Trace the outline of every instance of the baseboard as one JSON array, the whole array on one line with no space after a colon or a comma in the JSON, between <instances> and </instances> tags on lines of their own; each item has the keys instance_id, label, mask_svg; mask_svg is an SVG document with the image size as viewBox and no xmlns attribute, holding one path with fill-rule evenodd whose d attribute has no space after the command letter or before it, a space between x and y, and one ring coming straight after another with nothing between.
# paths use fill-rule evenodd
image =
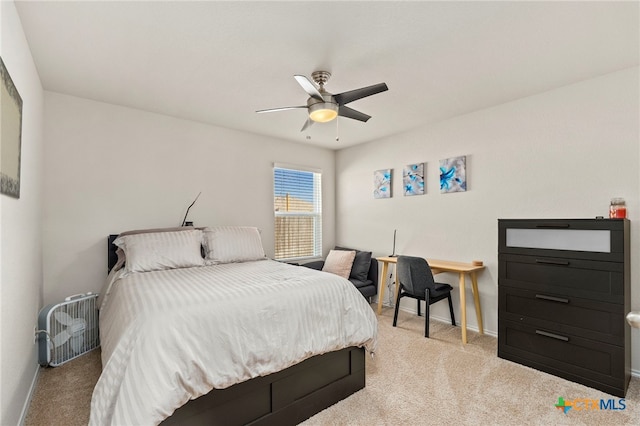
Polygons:
<instances>
[{"instance_id":1,"label":"baseboard","mask_svg":"<svg viewBox=\"0 0 640 426\"><path fill-rule=\"evenodd\" d=\"M21 412L19 425L25 425L26 418L36 387L39 376L40 371L40 367L38 364L36 367L35 373L30 386L29 391Z\"/></svg>"},{"instance_id":2,"label":"baseboard","mask_svg":"<svg viewBox=\"0 0 640 426\"><path fill-rule=\"evenodd\" d=\"M438 321L439 322L451 324L451 320L448 316L446 317L431 315L430 320ZM414 309L406 308L401 305L400 310L417 316L417 311ZM497 338L497 332L495 331L485 329L483 334ZM467 324L467 329L476 332L480 332L477 326ZM458 317L456 322L459 326L461 324Z\"/></svg>"},{"instance_id":3,"label":"baseboard","mask_svg":"<svg viewBox=\"0 0 640 426\"><path fill-rule=\"evenodd\" d=\"M451 324L451 320L450 317L443 317L430 315L430 320L434 320L439 322ZM484 329L484 334L497 338L497 332L490 330ZM479 327L467 324L467 330L473 331L475 332L479 332ZM461 325L459 320L460 319L456 318L456 322L457 326ZM413 311L413 314L416 315L416 311Z\"/></svg>"}]
</instances>

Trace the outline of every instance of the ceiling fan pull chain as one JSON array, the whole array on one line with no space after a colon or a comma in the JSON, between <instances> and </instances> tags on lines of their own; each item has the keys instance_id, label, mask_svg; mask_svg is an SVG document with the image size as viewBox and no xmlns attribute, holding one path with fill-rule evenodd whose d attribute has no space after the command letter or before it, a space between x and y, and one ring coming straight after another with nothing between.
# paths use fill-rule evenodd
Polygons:
<instances>
[{"instance_id":1,"label":"ceiling fan pull chain","mask_svg":"<svg viewBox=\"0 0 640 426\"><path fill-rule=\"evenodd\" d=\"M339 142L339 117L337 117L335 121L336 121L336 142Z\"/></svg>"}]
</instances>

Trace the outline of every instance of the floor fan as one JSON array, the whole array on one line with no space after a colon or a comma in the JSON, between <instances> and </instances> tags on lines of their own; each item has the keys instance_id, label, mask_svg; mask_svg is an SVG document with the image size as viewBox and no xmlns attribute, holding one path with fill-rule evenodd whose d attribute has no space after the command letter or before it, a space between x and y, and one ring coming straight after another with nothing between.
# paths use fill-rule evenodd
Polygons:
<instances>
[{"instance_id":1,"label":"floor fan","mask_svg":"<svg viewBox=\"0 0 640 426\"><path fill-rule=\"evenodd\" d=\"M86 293L88 294L79 294L67 297L62 303L48 305L41 309L38 318L38 327L36 331L38 346L38 361L40 365L57 367L100 346L99 340L97 300L98 294Z\"/></svg>"}]
</instances>

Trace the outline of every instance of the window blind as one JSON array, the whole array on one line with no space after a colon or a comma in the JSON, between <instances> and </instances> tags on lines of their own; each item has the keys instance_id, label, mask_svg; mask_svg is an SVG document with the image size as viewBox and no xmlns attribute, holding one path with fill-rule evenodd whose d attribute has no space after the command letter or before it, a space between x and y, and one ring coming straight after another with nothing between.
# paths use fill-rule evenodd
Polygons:
<instances>
[{"instance_id":1,"label":"window blind","mask_svg":"<svg viewBox=\"0 0 640 426\"><path fill-rule=\"evenodd\" d=\"M274 173L275 252L275 260L288 260L315 257L320 257L322 253L322 216L321 193L321 173L307 170L274 166Z\"/></svg>"}]
</instances>

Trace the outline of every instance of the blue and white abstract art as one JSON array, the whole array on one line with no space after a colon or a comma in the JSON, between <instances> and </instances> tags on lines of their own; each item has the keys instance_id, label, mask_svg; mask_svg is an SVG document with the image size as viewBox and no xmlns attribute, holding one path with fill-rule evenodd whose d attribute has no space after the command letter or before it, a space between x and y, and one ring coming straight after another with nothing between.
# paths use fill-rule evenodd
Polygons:
<instances>
[{"instance_id":1,"label":"blue and white abstract art","mask_svg":"<svg viewBox=\"0 0 640 426\"><path fill-rule=\"evenodd\" d=\"M467 188L466 181L466 156L461 156L440 160L440 193L465 192Z\"/></svg>"},{"instance_id":2,"label":"blue and white abstract art","mask_svg":"<svg viewBox=\"0 0 640 426\"><path fill-rule=\"evenodd\" d=\"M404 194L405 196L422 195L424 194L424 163L418 163L405 166L403 170L403 182Z\"/></svg>"},{"instance_id":3,"label":"blue and white abstract art","mask_svg":"<svg viewBox=\"0 0 640 426\"><path fill-rule=\"evenodd\" d=\"M381 198L391 198L391 169L384 169L382 170L378 170L374 172L374 198L378 199Z\"/></svg>"}]
</instances>

